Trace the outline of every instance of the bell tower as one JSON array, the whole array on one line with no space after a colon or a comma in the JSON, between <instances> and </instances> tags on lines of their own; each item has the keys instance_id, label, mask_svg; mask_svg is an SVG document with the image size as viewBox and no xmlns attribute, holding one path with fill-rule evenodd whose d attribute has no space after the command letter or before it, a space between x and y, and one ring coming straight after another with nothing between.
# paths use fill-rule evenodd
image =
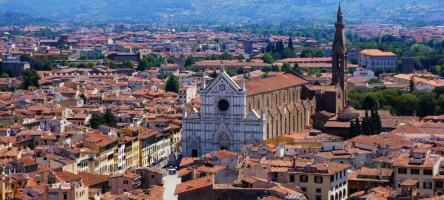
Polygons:
<instances>
[{"instance_id":1,"label":"bell tower","mask_svg":"<svg viewBox=\"0 0 444 200\"><path fill-rule=\"evenodd\" d=\"M340 104L341 109L345 108L347 103L346 79L347 67L347 51L346 49L344 29L345 25L343 22L343 18L342 11L340 3L339 2L339 7L337 13L337 20L335 24L336 31L334 38L332 56L332 84L338 85L341 89L340 100Z\"/></svg>"}]
</instances>

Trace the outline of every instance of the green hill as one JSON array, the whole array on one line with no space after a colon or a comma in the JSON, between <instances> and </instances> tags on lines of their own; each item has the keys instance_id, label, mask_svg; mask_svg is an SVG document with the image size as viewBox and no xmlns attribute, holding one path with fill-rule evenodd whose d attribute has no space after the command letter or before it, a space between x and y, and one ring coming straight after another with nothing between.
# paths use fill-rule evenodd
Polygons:
<instances>
[{"instance_id":1,"label":"green hill","mask_svg":"<svg viewBox=\"0 0 444 200\"><path fill-rule=\"evenodd\" d=\"M137 0L15 0L0 0L0 10L14 11L55 20L72 20L97 22L116 21L149 22L188 23L214 23L221 24L229 22L237 23L244 22L250 23L261 22L288 22L297 23L330 22L334 19L338 1L334 0ZM400 1L388 0L342 0L344 14L349 22L362 22L415 23L420 22L441 24L444 20L441 14L444 10L444 1L440 0L404 0Z\"/></svg>"}]
</instances>

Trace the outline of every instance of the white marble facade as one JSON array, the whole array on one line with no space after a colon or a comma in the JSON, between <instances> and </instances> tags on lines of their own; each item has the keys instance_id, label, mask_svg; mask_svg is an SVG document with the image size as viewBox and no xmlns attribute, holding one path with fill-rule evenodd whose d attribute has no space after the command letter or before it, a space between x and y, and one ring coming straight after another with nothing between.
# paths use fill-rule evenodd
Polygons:
<instances>
[{"instance_id":1,"label":"white marble facade","mask_svg":"<svg viewBox=\"0 0 444 200\"><path fill-rule=\"evenodd\" d=\"M257 144L263 142L265 135L265 119L263 111L259 114L253 110L246 116L246 92L244 80L240 87L232 80L222 67L222 69L218 76L207 86L203 82L200 96L201 100L200 110L193 108L189 113L184 112L182 128L182 152L183 156L194 157L205 155L207 153L219 149L225 149L230 151L239 152L240 148L243 144Z\"/></svg>"}]
</instances>

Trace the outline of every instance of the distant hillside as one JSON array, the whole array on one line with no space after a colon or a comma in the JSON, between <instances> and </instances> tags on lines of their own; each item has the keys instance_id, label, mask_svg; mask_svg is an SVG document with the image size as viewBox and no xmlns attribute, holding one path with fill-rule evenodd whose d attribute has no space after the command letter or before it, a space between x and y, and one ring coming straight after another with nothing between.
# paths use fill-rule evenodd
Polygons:
<instances>
[{"instance_id":1,"label":"distant hillside","mask_svg":"<svg viewBox=\"0 0 444 200\"><path fill-rule=\"evenodd\" d=\"M302 23L325 22L333 20L335 15L338 1L334 0L136 0L7 0L0 0L0 10L15 11L56 20L72 20L101 22L110 21L155 22L184 23L216 23L221 24L227 22L244 22L248 23L255 22L298 22ZM412 23L420 22L433 23L442 23L444 20L441 14L444 10L444 0L399 0L343 0L344 15L349 22L363 22L361 21Z\"/></svg>"}]
</instances>

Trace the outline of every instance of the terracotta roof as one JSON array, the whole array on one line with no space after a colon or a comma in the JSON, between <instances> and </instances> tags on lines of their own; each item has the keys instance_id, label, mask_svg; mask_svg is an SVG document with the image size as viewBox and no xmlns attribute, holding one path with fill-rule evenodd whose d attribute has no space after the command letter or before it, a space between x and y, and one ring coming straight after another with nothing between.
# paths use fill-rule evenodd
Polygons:
<instances>
[{"instance_id":1,"label":"terracotta roof","mask_svg":"<svg viewBox=\"0 0 444 200\"><path fill-rule=\"evenodd\" d=\"M408 180L403 181L401 184L401 186L409 186L416 185L418 182L418 180L406 179Z\"/></svg>"},{"instance_id":2,"label":"terracotta roof","mask_svg":"<svg viewBox=\"0 0 444 200\"><path fill-rule=\"evenodd\" d=\"M82 180L82 181L86 186L90 186L105 182L109 182L108 181L110 177L111 176L99 174L88 173L86 172L81 172L77 175L81 176Z\"/></svg>"},{"instance_id":3,"label":"terracotta roof","mask_svg":"<svg viewBox=\"0 0 444 200\"><path fill-rule=\"evenodd\" d=\"M182 177L187 175L193 172L194 171L190 168L183 168L181 169L180 169L178 173L178 177Z\"/></svg>"},{"instance_id":4,"label":"terracotta roof","mask_svg":"<svg viewBox=\"0 0 444 200\"><path fill-rule=\"evenodd\" d=\"M292 161L282 160L264 160L259 163L262 165L270 165L276 167L291 167L293 165Z\"/></svg>"},{"instance_id":5,"label":"terracotta roof","mask_svg":"<svg viewBox=\"0 0 444 200\"><path fill-rule=\"evenodd\" d=\"M217 150L219 151L214 151L209 153L213 156L215 156L219 158L227 158L238 157L239 155L233 152L232 152L225 150Z\"/></svg>"},{"instance_id":6,"label":"terracotta roof","mask_svg":"<svg viewBox=\"0 0 444 200\"><path fill-rule=\"evenodd\" d=\"M390 177L393 175L394 169L382 168L371 168L361 167L363 168L359 169L353 171L347 175L348 180L363 181L384 181L388 182ZM382 179L380 180L374 177L378 177L381 175L382 177L386 177L386 179Z\"/></svg>"},{"instance_id":7,"label":"terracotta roof","mask_svg":"<svg viewBox=\"0 0 444 200\"><path fill-rule=\"evenodd\" d=\"M71 182L82 178L82 176L74 174L70 172L66 171L52 171L52 172L57 179L61 182Z\"/></svg>"},{"instance_id":8,"label":"terracotta roof","mask_svg":"<svg viewBox=\"0 0 444 200\"><path fill-rule=\"evenodd\" d=\"M366 49L364 50L363 50L359 53L362 54L372 56L395 56L397 55L391 52L384 52L378 49Z\"/></svg>"},{"instance_id":9,"label":"terracotta roof","mask_svg":"<svg viewBox=\"0 0 444 200\"><path fill-rule=\"evenodd\" d=\"M24 165L24 167L35 165L39 164L34 161L36 160L27 157L23 157L19 159L18 162L19 163L23 163Z\"/></svg>"},{"instance_id":10,"label":"terracotta roof","mask_svg":"<svg viewBox=\"0 0 444 200\"><path fill-rule=\"evenodd\" d=\"M286 73L286 74L274 76L266 78L251 80L245 82L245 86L247 90L247 96L249 96L264 93L275 91L281 89L292 87L298 85L302 85L307 83L307 81L300 77L291 73Z\"/></svg>"},{"instance_id":11,"label":"terracotta roof","mask_svg":"<svg viewBox=\"0 0 444 200\"><path fill-rule=\"evenodd\" d=\"M225 168L224 166L219 166L209 167L205 166L201 166L196 169L199 172L209 173L213 174L216 173L221 170Z\"/></svg>"},{"instance_id":12,"label":"terracotta roof","mask_svg":"<svg viewBox=\"0 0 444 200\"><path fill-rule=\"evenodd\" d=\"M213 176L206 176L208 177L204 177L181 183L176 186L175 193L173 194L178 195L182 193L206 187L212 186L213 182Z\"/></svg>"}]
</instances>

